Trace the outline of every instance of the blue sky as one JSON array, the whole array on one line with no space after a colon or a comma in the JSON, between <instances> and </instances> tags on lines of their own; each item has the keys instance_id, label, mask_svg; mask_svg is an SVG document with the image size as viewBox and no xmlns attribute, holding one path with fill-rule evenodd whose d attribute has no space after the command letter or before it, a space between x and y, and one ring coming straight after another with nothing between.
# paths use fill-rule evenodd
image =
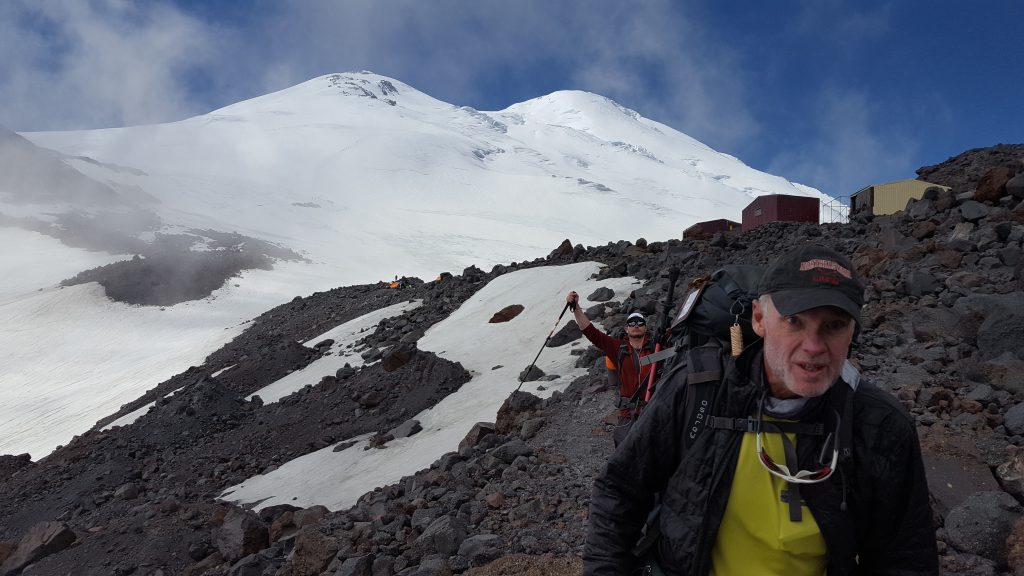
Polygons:
<instances>
[{"instance_id":1,"label":"blue sky","mask_svg":"<svg viewBox=\"0 0 1024 576\"><path fill-rule=\"evenodd\" d=\"M369 70L395 78L446 102L490 111L561 89L581 89L601 94L758 168L842 197L869 183L916 177L913 171L975 147L1024 142L1021 104L1024 93L1024 62L1018 42L1024 7L1019 0L903 2L808 0L739 3L710 0L462 0L333 0L267 1L190 0L137 2L126 0L7 0L0 5L0 125L19 131L95 128L177 120L334 72Z\"/></svg>"}]
</instances>

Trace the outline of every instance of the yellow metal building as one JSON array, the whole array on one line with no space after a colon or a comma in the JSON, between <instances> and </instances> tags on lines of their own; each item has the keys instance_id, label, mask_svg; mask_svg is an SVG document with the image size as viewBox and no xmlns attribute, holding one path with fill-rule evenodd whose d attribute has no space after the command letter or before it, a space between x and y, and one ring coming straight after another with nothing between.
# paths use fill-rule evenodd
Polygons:
<instances>
[{"instance_id":1,"label":"yellow metal building","mask_svg":"<svg viewBox=\"0 0 1024 576\"><path fill-rule=\"evenodd\" d=\"M911 198L920 199L928 188L935 186L948 191L949 187L930 183L925 181L912 179L906 179L881 184L877 184L865 187L853 194L850 198L850 214L856 214L863 210L869 210L876 215L884 215L891 214L906 208L907 203Z\"/></svg>"}]
</instances>

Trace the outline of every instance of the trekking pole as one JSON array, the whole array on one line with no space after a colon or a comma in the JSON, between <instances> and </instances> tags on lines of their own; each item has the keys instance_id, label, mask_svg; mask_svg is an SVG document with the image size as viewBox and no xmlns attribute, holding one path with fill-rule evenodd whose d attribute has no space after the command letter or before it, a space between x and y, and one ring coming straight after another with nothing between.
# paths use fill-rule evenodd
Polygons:
<instances>
[{"instance_id":1,"label":"trekking pole","mask_svg":"<svg viewBox=\"0 0 1024 576\"><path fill-rule=\"evenodd\" d=\"M517 393L525 381L525 378L528 377L541 353L552 337L559 323L566 311L572 308L574 311L576 306L571 303L567 302L562 311L537 354L530 366L522 375L516 390Z\"/></svg>"},{"instance_id":2,"label":"trekking pole","mask_svg":"<svg viewBox=\"0 0 1024 576\"><path fill-rule=\"evenodd\" d=\"M658 340L656 343L654 353L656 354L661 351L662 345L662 341L668 328L668 320L673 306L674 294L674 288L679 275L679 270L675 267L669 268L669 276L668 293L660 314L658 320ZM658 363L652 365L646 392L644 402L649 402L653 393Z\"/></svg>"}]
</instances>

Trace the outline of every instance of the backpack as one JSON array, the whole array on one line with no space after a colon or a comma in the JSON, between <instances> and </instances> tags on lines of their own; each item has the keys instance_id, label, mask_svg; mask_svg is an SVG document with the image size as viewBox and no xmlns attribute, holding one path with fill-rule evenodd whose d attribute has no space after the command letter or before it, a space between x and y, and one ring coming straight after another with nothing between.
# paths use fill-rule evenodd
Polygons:
<instances>
[{"instance_id":1,"label":"backpack","mask_svg":"<svg viewBox=\"0 0 1024 576\"><path fill-rule=\"evenodd\" d=\"M682 370L689 368L685 384L692 387L686 399L687 431L684 446L688 449L708 422L710 409L717 385L721 380L727 363L742 352L742 346L758 340L751 323L753 301L757 296L757 285L764 268L752 265L727 265L710 275L693 280L668 332L668 345L658 353L641 358L641 365L664 361L655 389L671 380Z\"/></svg>"}]
</instances>

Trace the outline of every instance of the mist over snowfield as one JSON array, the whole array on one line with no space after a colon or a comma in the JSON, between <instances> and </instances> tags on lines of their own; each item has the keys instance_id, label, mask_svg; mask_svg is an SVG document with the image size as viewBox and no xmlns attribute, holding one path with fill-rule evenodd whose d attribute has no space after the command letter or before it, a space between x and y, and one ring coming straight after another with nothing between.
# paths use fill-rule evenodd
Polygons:
<instances>
[{"instance_id":1,"label":"mist over snowfield","mask_svg":"<svg viewBox=\"0 0 1024 576\"><path fill-rule=\"evenodd\" d=\"M408 274L426 279L474 265L482 268L544 256L566 238L585 246L641 237L653 240L672 238L697 220L739 217L742 209L757 195L776 193L822 196L819 192L758 171L675 130L591 93L561 91L490 113L438 101L394 79L364 72L323 76L291 88L175 123L103 130L13 134L0 149L0 162L38 160L38 179L0 180L0 230L11 249L0 254L0 266L9 273L0 283L0 347L11 355L0 381L0 453L28 452L40 457L159 382L195 363L239 333L250 318L292 297L343 285L372 282ZM160 307L111 302L96 283L58 288L56 283L90 268L143 254L150 263L155 245L164 253L183 255L180 276L205 252L235 250L271 265L251 267L202 298ZM87 195L53 191L52 166L63 172L60 187L80 187Z\"/></svg>"}]
</instances>

